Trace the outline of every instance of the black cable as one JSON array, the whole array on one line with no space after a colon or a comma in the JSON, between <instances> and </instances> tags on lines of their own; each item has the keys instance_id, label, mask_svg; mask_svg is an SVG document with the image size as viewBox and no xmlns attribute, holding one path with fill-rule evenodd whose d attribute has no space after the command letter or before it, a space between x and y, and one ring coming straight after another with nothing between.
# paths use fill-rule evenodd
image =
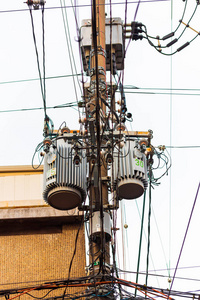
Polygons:
<instances>
[{"instance_id":1,"label":"black cable","mask_svg":"<svg viewBox=\"0 0 200 300\"><path fill-rule=\"evenodd\" d=\"M165 40L170 37L174 36L174 35L179 28L181 24L181 23L179 20L179 22L175 30L171 33L165 36L161 39L160 40ZM180 20L181 20L183 20L185 13L187 5L187 1L189 0L185 0L185 3L183 12L182 16ZM158 39L159 38L151 36L147 34L148 38L159 40ZM163 48L162 46L161 48ZM165 46L164 47L165 49Z\"/></svg>"},{"instance_id":2,"label":"black cable","mask_svg":"<svg viewBox=\"0 0 200 300\"><path fill-rule=\"evenodd\" d=\"M45 119L47 118L46 107L46 101L44 92L43 88L41 72L40 68L39 57L37 46L35 33L33 17L32 12L32 7L33 6L29 5L29 10L31 18L32 31L34 44L35 48L37 63L38 70L40 82L41 94L42 94L44 110Z\"/></svg>"},{"instance_id":3,"label":"black cable","mask_svg":"<svg viewBox=\"0 0 200 300\"><path fill-rule=\"evenodd\" d=\"M64 300L66 291L67 289L68 288L70 275L73 261L76 253L77 247L78 238L79 234L80 231L82 226L83 226L84 219L82 216L82 219L76 235L75 242L74 250L70 263L68 273L67 285L66 286L63 294L63 298L62 299Z\"/></svg>"},{"instance_id":4,"label":"black cable","mask_svg":"<svg viewBox=\"0 0 200 300\"><path fill-rule=\"evenodd\" d=\"M33 296L32 294L28 293L25 294L35 299L40 299L38 300L43 299L53 291L57 289L59 289L59 287L55 288L54 288L47 292L44 296L40 297Z\"/></svg>"},{"instance_id":5,"label":"black cable","mask_svg":"<svg viewBox=\"0 0 200 300\"><path fill-rule=\"evenodd\" d=\"M21 112L30 111L41 110L45 109L42 107L37 107L33 108L29 108L13 109L0 111L0 113L4 113L17 112ZM50 107L46 107L46 109L50 109L65 108L71 108L69 107L74 108L72 107L77 106L77 104L72 102L73 103L58 105Z\"/></svg>"},{"instance_id":6,"label":"black cable","mask_svg":"<svg viewBox=\"0 0 200 300\"><path fill-rule=\"evenodd\" d=\"M144 33L146 34L146 37L145 37L151 46L162 55L171 56L182 50L187 46L191 44L199 35L199 33L192 39L188 42L181 46L182 47L177 48L177 50L171 53L164 53L159 49L169 47L179 40L182 36L186 29L189 25L189 24L192 19L193 18L198 6L198 1L197 3L191 17L190 18L187 24L180 35L179 36L179 37L175 39L176 40L170 42L170 43L163 47L159 46L155 46L151 41L147 33L147 29L145 25L143 25L145 29ZM183 20L180 20L180 24L181 22Z\"/></svg>"},{"instance_id":7,"label":"black cable","mask_svg":"<svg viewBox=\"0 0 200 300\"><path fill-rule=\"evenodd\" d=\"M187 23L188 26L189 24L193 18L195 13L196 13L196 12L198 5L198 0L197 3L193 12L188 22ZM179 40L187 28L187 27L186 25L184 29L177 39ZM178 21L180 22L181 25L181 21L183 20Z\"/></svg>"},{"instance_id":8,"label":"black cable","mask_svg":"<svg viewBox=\"0 0 200 300\"><path fill-rule=\"evenodd\" d=\"M42 40L43 56L43 88L44 106L45 120L47 119L46 106L46 72L45 68L46 70L45 63L45 38L44 21L44 4L41 5L42 9Z\"/></svg>"}]
</instances>

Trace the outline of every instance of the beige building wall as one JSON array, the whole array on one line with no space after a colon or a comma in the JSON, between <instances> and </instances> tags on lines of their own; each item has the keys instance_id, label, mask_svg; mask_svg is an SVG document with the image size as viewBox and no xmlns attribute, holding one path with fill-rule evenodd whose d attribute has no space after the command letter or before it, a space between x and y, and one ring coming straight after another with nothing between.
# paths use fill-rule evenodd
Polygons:
<instances>
[{"instance_id":1,"label":"beige building wall","mask_svg":"<svg viewBox=\"0 0 200 300\"><path fill-rule=\"evenodd\" d=\"M42 198L43 184L43 168L41 167L35 170L30 166L10 166L8 167L0 167L0 208L15 207L38 206L42 206L46 204Z\"/></svg>"},{"instance_id":2,"label":"beige building wall","mask_svg":"<svg viewBox=\"0 0 200 300\"><path fill-rule=\"evenodd\" d=\"M67 279L70 262L75 248L75 241L78 229L81 226L77 243L76 252L73 262L70 277L76 277L85 276L85 240L82 216L77 210L67 211L59 211L47 206L42 199L42 169L35 171L25 167L20 166L18 169L9 167L9 172L5 169L0 169L0 272L1 276L0 285L0 291L38 285L46 282ZM44 296L49 290L37 292L31 291L32 295L39 297ZM64 289L51 292L48 297L56 296L62 295ZM19 299L31 299L30 295L24 295ZM75 288L67 289L67 293L75 292ZM10 295L11 298L16 295Z\"/></svg>"}]
</instances>

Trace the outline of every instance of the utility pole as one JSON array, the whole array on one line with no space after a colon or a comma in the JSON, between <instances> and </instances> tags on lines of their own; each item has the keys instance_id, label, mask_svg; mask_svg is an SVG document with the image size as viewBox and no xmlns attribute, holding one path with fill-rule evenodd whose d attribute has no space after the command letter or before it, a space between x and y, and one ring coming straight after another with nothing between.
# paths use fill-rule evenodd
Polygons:
<instances>
[{"instance_id":1,"label":"utility pole","mask_svg":"<svg viewBox=\"0 0 200 300\"><path fill-rule=\"evenodd\" d=\"M111 227L111 211L119 208L119 199L135 199L141 196L148 185L146 156L150 148L152 135L151 131L145 132L125 132L125 121L131 118L131 114L127 113L126 100L118 70L122 71L124 67L124 28L121 18L105 18L105 0L92 0L92 18L82 21L80 42L84 70L90 78L90 83L84 84L84 98L83 105L85 109L83 117L79 121L81 125L79 132L71 132L67 126L62 127L55 137L47 130L44 141L44 189L43 196L46 202L55 208L62 210L68 210L78 207L82 211L86 211L85 220L89 221L89 258L88 275L86 279L90 284L87 300L92 299L113 299L117 294L115 285L116 281L114 273L118 274L115 263L115 244L112 248L113 260L113 268L110 264L110 243L112 238ZM116 112L115 105L115 92L118 87L121 93L121 98L118 102L120 109ZM106 84L106 70L111 71L110 84ZM113 204L109 203L108 192L112 192ZM115 75L119 78L114 86L112 82L112 75L116 80ZM113 220L113 232L115 233L116 228L115 220ZM89 205L85 203L89 190ZM85 172L89 164L89 175ZM108 165L111 171L108 176Z\"/></svg>"},{"instance_id":2,"label":"utility pole","mask_svg":"<svg viewBox=\"0 0 200 300\"><path fill-rule=\"evenodd\" d=\"M90 235L90 274L94 276L94 285L96 280L97 281L105 280L105 276L110 274L110 271L108 267L110 262L109 255L110 242L106 238L104 230L104 220L107 216L103 209L108 203L108 191L106 182L107 172L106 161L102 166L101 161L101 148L102 144L101 139L101 131L103 125L100 120L100 111L105 112L106 107L105 103L106 99L106 61L105 38L105 0L98 0L98 4L95 0L93 0L92 11L92 39L91 62L90 88L93 92L91 99L92 106L91 109L94 113L93 118L89 119L89 123L94 121L95 141L96 154L97 158L95 164L89 166L92 171L93 182L90 191L90 219L91 217L90 226L90 231L92 234L93 228L93 224L97 225L99 218L100 222L99 225L101 227L98 238L96 234L94 239ZM98 291L94 297L98 299ZM91 131L89 135L93 135ZM103 297L103 299L107 299L107 297ZM103 294L105 294L104 290Z\"/></svg>"}]
</instances>

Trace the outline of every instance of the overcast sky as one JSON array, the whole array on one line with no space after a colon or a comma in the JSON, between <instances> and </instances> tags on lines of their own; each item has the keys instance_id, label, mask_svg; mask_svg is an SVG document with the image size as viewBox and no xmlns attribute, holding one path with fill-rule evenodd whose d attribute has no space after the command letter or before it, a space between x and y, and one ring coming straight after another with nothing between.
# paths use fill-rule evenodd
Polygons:
<instances>
[{"instance_id":1,"label":"overcast sky","mask_svg":"<svg viewBox=\"0 0 200 300\"><path fill-rule=\"evenodd\" d=\"M200 38L198 38L183 50L172 56L164 56L151 47L145 39L130 43L127 53L125 63L124 84L138 87L140 89L125 90L133 93L126 93L128 111L132 112L133 118L132 125L126 124L130 130L153 130L153 145L182 146L200 146L199 122L200 104L199 72L200 66L199 50L200 46ZM38 79L38 73L32 33L30 14L22 0L11 0L0 2L0 33L1 37L0 52L0 134L1 138L0 165L30 165L35 148L38 143L42 141L44 113L42 109L38 111L14 112L1 112L7 110L41 107L43 106L39 80L25 81L31 79ZM150 270L157 269L166 269L166 264L175 267L178 257L195 196L199 181L199 174L200 164L198 148L190 149L175 148L170 150L172 162L171 172L160 180L160 185L152 191L151 253L154 266L150 261ZM45 35L46 77L54 77L72 74L70 65L62 14L59 0L46 0L45 8L55 7L45 10ZM178 25L183 13L185 2L180 0L172 1L141 2L137 13L136 20L145 24L149 35L162 37L175 29ZM128 243L128 249L127 256L129 260L126 267L135 272L137 261L140 224L140 219L135 201L125 201ZM200 267L199 253L200 249L199 236L200 220L199 216L200 204L198 198L183 252L180 262L180 267ZM68 77L59 78L46 80L47 106L54 106L76 101L72 78ZM47 111L57 129L64 120L71 129L78 128L78 114L76 108L53 109ZM75 23L72 8L66 9L78 74L81 71ZM42 67L42 38L41 11L33 11L35 31L40 59ZM192 39L197 34L188 27L177 43L171 48L162 51L169 54ZM177 279L174 283L173 289L182 290L192 290L199 289L199 282ZM113 17L125 18L125 5L119 0L113 0L112 13ZM200 279L199 272L200 268L178 270L177 276ZM196 0L189 0L183 21L187 23L196 7ZM79 26L83 18L90 18L90 7L77 8L77 15ZM159 283L153 276L149 276L149 285L158 286L165 288L169 287L167 278L159 279ZM200 8L198 7L190 25L195 30L200 31ZM129 0L127 22L133 21L137 4ZM141 265L142 272L146 267L146 242L144 236ZM175 38L179 37L185 26L181 25L177 32ZM141 212L142 198L137 200L138 206ZM82 0L78 4L90 4L90 1ZM168 271L163 271L156 274L168 275ZM140 277L138 282L145 283L144 277ZM82 96L77 86L79 101ZM71 1L67 0L65 4L71 6ZM106 10L109 17L110 10L108 5ZM162 173L154 171L156 176ZM130 278L135 282L135 275ZM161 43L166 45L170 40Z\"/></svg>"}]
</instances>

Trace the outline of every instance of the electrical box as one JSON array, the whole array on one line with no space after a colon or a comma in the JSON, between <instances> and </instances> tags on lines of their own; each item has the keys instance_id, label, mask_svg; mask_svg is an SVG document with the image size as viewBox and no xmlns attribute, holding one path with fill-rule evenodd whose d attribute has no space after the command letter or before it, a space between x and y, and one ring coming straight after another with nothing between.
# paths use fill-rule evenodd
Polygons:
<instances>
[{"instance_id":1,"label":"electrical box","mask_svg":"<svg viewBox=\"0 0 200 300\"><path fill-rule=\"evenodd\" d=\"M121 18L112 18L112 21L110 18L106 18L105 23L105 37L106 49L102 49L102 52L105 51L106 59L106 70L109 71L110 69L110 57L113 53L115 54L116 66L117 70L123 70L124 66L124 45L123 28L123 24ZM80 32L81 38L81 44L82 58L84 67L84 71L90 70L90 60L92 45L92 34L91 19L86 19L82 21ZM112 46L112 54L111 51L111 44Z\"/></svg>"},{"instance_id":2,"label":"electrical box","mask_svg":"<svg viewBox=\"0 0 200 300\"><path fill-rule=\"evenodd\" d=\"M74 208L78 206L85 200L86 196L86 163L87 165L85 153L82 153L80 162L77 166L74 162L74 150L71 145L66 138L62 137L55 140L50 147L44 158L44 165L43 180L44 186L43 197L46 202L51 206L57 209L62 210L69 210Z\"/></svg>"},{"instance_id":3,"label":"electrical box","mask_svg":"<svg viewBox=\"0 0 200 300\"><path fill-rule=\"evenodd\" d=\"M94 242L98 241L101 237L102 229L102 225L101 220L100 211L94 211L90 220L90 237ZM105 212L103 212L103 228L105 235L106 242L110 241L111 239L111 222L109 213Z\"/></svg>"},{"instance_id":4,"label":"electrical box","mask_svg":"<svg viewBox=\"0 0 200 300\"><path fill-rule=\"evenodd\" d=\"M146 158L145 154L141 152L138 145L138 141L136 140L127 139L127 140L123 148L119 150L115 150L114 155L114 180L115 178L114 185L115 189L120 199L135 199L141 196L148 185L147 174L147 167Z\"/></svg>"}]
</instances>

